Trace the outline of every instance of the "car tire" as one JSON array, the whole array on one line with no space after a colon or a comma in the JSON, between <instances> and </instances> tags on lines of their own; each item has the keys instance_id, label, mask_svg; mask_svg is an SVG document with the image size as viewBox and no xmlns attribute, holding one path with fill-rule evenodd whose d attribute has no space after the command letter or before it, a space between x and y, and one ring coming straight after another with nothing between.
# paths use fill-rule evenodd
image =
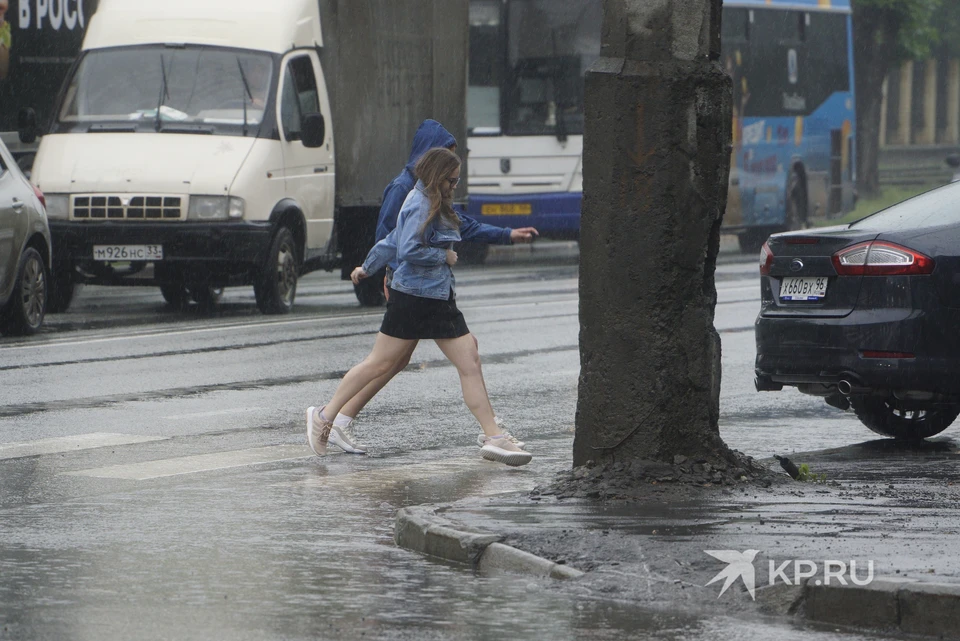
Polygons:
<instances>
[{"instance_id":1,"label":"car tire","mask_svg":"<svg viewBox=\"0 0 960 641\"><path fill-rule=\"evenodd\" d=\"M852 396L850 401L857 417L866 427L878 434L899 439L924 439L935 435L947 429L960 415L960 406L938 405L929 408L916 410L912 409L904 410L901 402L894 397Z\"/></svg>"},{"instance_id":2,"label":"car tire","mask_svg":"<svg viewBox=\"0 0 960 641\"><path fill-rule=\"evenodd\" d=\"M75 294L77 286L74 277L74 267L70 265L65 265L54 263L50 276L47 303L47 313L62 313L67 311L71 304Z\"/></svg>"},{"instance_id":3,"label":"car tire","mask_svg":"<svg viewBox=\"0 0 960 641\"><path fill-rule=\"evenodd\" d=\"M384 286L385 272L382 270L360 281L360 283L354 286L355 294L360 305L364 307L379 307L384 305L386 301L384 293Z\"/></svg>"},{"instance_id":4,"label":"car tire","mask_svg":"<svg viewBox=\"0 0 960 641\"><path fill-rule=\"evenodd\" d=\"M281 227L275 235L268 256L267 261L254 285L254 292L258 308L265 314L287 314L293 309L300 267L295 239L289 228Z\"/></svg>"},{"instance_id":5,"label":"car tire","mask_svg":"<svg viewBox=\"0 0 960 641\"><path fill-rule=\"evenodd\" d=\"M188 305L190 298L190 293L182 282L168 282L160 285L159 289L165 301L172 307L179 309L183 309Z\"/></svg>"},{"instance_id":6,"label":"car tire","mask_svg":"<svg viewBox=\"0 0 960 641\"><path fill-rule=\"evenodd\" d=\"M20 258L13 290L0 318L0 331L6 335L34 335L42 325L46 309L49 285L49 277L47 266L39 252L34 247L27 247Z\"/></svg>"}]
</instances>

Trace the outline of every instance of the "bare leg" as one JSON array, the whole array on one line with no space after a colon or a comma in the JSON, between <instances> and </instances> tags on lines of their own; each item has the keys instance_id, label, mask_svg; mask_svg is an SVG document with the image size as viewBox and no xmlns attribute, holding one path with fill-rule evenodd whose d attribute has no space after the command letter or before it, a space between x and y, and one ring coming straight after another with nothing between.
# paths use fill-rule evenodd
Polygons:
<instances>
[{"instance_id":1,"label":"bare leg","mask_svg":"<svg viewBox=\"0 0 960 641\"><path fill-rule=\"evenodd\" d=\"M460 377L464 401L470 410L480 423L483 432L490 437L500 434L500 430L495 422L493 410L485 387L476 340L471 333L455 339L439 339L435 341L443 353L456 367Z\"/></svg>"},{"instance_id":2,"label":"bare leg","mask_svg":"<svg viewBox=\"0 0 960 641\"><path fill-rule=\"evenodd\" d=\"M323 414L327 419L332 421L347 402L374 380L387 374L396 363L415 347L417 341L400 339L388 336L378 332L373 349L367 357L348 372L341 381L332 399L326 404Z\"/></svg>"},{"instance_id":3,"label":"bare leg","mask_svg":"<svg viewBox=\"0 0 960 641\"><path fill-rule=\"evenodd\" d=\"M406 351L387 373L375 379L364 387L361 391L344 404L339 411L344 415L355 418L370 400L395 376L407 366L419 341L413 340Z\"/></svg>"}]
</instances>

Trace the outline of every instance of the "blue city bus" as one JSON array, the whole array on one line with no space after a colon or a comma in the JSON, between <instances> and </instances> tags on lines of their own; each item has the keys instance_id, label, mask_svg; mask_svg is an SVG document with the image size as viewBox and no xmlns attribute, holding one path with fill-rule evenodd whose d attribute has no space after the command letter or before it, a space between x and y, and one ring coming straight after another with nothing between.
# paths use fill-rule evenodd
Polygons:
<instances>
[{"instance_id":1,"label":"blue city bus","mask_svg":"<svg viewBox=\"0 0 960 641\"><path fill-rule=\"evenodd\" d=\"M770 233L788 229L798 229L848 212L855 204L855 114L852 28L850 0L725 0L722 24L722 62L733 80L734 131L728 204L724 220L724 231L738 234L742 251L756 251Z\"/></svg>"},{"instance_id":2,"label":"blue city bus","mask_svg":"<svg viewBox=\"0 0 960 641\"><path fill-rule=\"evenodd\" d=\"M742 249L755 252L770 233L800 227L847 212L854 205L855 118L851 11L850 0L724 0L722 27L722 61L734 82L734 132L730 187L723 232L738 235ZM511 226L535 225L546 238L578 238L582 188L583 74L600 53L602 0L471 0L470 57L468 90L469 214L487 223Z\"/></svg>"}]
</instances>

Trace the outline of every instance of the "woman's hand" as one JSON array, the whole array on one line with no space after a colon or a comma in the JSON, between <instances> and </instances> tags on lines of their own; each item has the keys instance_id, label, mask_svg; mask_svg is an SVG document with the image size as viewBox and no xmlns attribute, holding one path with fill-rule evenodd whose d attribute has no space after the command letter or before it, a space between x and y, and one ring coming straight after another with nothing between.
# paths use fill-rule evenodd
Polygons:
<instances>
[{"instance_id":1,"label":"woman's hand","mask_svg":"<svg viewBox=\"0 0 960 641\"><path fill-rule=\"evenodd\" d=\"M457 264L458 258L458 253L448 248L446 251L446 264L452 267Z\"/></svg>"},{"instance_id":2,"label":"woman's hand","mask_svg":"<svg viewBox=\"0 0 960 641\"><path fill-rule=\"evenodd\" d=\"M535 238L539 236L539 232L533 227L526 227L522 228L512 229L510 235L510 239L512 243L532 243Z\"/></svg>"},{"instance_id":3,"label":"woman's hand","mask_svg":"<svg viewBox=\"0 0 960 641\"><path fill-rule=\"evenodd\" d=\"M358 285L360 281L368 277L369 275L363 268L362 266L357 266L352 272L350 277L353 284Z\"/></svg>"}]
</instances>

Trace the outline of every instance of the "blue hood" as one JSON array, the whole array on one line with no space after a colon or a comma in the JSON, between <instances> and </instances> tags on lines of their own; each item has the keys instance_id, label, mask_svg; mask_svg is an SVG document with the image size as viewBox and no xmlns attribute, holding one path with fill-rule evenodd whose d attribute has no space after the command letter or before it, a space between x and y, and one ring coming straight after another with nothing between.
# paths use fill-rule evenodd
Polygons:
<instances>
[{"instance_id":1,"label":"blue hood","mask_svg":"<svg viewBox=\"0 0 960 641\"><path fill-rule=\"evenodd\" d=\"M406 169L413 175L415 164L425 152L434 147L449 147L456 144L456 139L438 122L430 118L421 123L415 135Z\"/></svg>"}]
</instances>

